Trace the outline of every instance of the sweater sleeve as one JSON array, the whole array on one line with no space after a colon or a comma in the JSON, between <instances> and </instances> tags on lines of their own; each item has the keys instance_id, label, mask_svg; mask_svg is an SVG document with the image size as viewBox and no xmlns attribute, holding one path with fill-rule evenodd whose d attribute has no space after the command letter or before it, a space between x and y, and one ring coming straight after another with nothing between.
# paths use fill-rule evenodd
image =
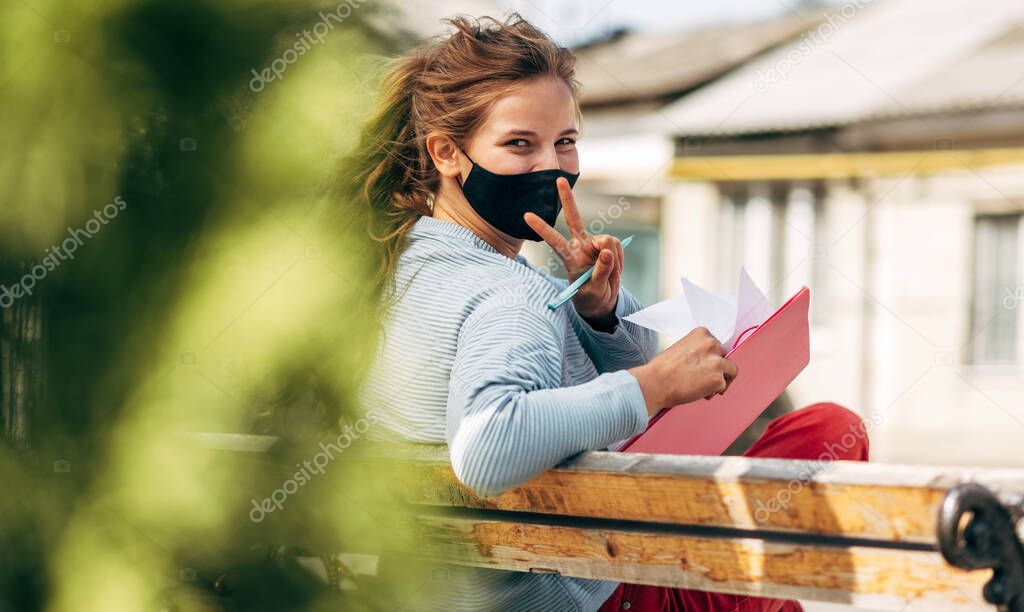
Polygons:
<instances>
[{"instance_id":1,"label":"sweater sleeve","mask_svg":"<svg viewBox=\"0 0 1024 612\"><path fill-rule=\"evenodd\" d=\"M618 321L614 330L610 333L593 329L575 310L571 302L561 306L569 311L571 324L583 347L599 372L611 372L630 368L647 363L658 353L657 332L624 320L625 317L642 309L644 305L621 285L615 311ZM567 279L554 277L545 270L526 263L556 288L560 292L568 286Z\"/></svg>"},{"instance_id":2,"label":"sweater sleeve","mask_svg":"<svg viewBox=\"0 0 1024 612\"><path fill-rule=\"evenodd\" d=\"M624 320L624 317L634 313L643 308L642 304L624 288L620 288L615 314L618 321L614 330L610 332L596 330L580 316L570 304L565 305L571 310L572 325L584 348L600 373L627 369L647 363L657 354L657 335L654 331Z\"/></svg>"},{"instance_id":3,"label":"sweater sleeve","mask_svg":"<svg viewBox=\"0 0 1024 612\"><path fill-rule=\"evenodd\" d=\"M581 451L603 449L613 442L643 432L649 420L639 382L626 370L602 374L587 383L560 388L564 339L555 325L555 313L540 314L521 304L502 304L500 300L490 300L477 307L462 326L450 379L447 434L451 460L455 474L462 483L483 497L497 496L528 481Z\"/></svg>"}]
</instances>

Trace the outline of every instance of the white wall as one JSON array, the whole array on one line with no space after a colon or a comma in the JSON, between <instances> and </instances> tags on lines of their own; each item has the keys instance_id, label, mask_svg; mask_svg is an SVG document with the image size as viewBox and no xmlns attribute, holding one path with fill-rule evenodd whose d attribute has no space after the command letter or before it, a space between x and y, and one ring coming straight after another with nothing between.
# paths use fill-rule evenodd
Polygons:
<instances>
[{"instance_id":1,"label":"white wall","mask_svg":"<svg viewBox=\"0 0 1024 612\"><path fill-rule=\"evenodd\" d=\"M1019 172L998 171L964 172L942 176L910 178L897 185L872 213L877 234L872 261L876 281L872 288L874 349L870 359L873 380L871 404L885 416L876 438L876 457L885 461L1007 465L1024 465L1024 453L1018 451L1024 441L1024 378L1019 367L1003 368L971 366L968 352L971 326L973 219L979 209L991 210L1002 199L1004 210L1013 205L1010 199L1024 194L1024 168ZM876 193L888 193L891 186L879 180L872 187Z\"/></svg>"},{"instance_id":2,"label":"white wall","mask_svg":"<svg viewBox=\"0 0 1024 612\"><path fill-rule=\"evenodd\" d=\"M1021 367L983 367L970 365L968 352L973 284L973 225L976 212L1024 209L1024 167L955 172L947 175L829 182L818 233L810 232L800 211L786 218L784 296L806 283L821 310L821 320L812 325L812 362L788 390L797 406L834 400L882 423L872 433L872 459L886 462L1015 466L1024 464L1024 380ZM684 274L703 286L735 291L720 276L721 240L746 240L747 258L765 248L762 236L767 221L752 208L743 236L720 236L721 196L712 182L681 181L668 183L662 210L662 297L679 294L678 277ZM823 271L814 279L814 258Z\"/></svg>"}]
</instances>

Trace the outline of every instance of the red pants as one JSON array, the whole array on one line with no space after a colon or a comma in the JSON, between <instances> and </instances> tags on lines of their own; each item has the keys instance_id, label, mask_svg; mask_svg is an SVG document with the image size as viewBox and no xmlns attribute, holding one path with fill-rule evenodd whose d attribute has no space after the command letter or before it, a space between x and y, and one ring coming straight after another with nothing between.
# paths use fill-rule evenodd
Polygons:
<instances>
[{"instance_id":1,"label":"red pants","mask_svg":"<svg viewBox=\"0 0 1024 612\"><path fill-rule=\"evenodd\" d=\"M743 456L750 457L820 460L824 454L833 459L864 461L868 459L869 443L863 423L859 416L838 404L830 403L819 403L783 415L771 421L764 432ZM803 609L799 602L740 595L721 594L677 588L629 584L621 584L597 612L617 612L623 610L638 612L799 612Z\"/></svg>"}]
</instances>

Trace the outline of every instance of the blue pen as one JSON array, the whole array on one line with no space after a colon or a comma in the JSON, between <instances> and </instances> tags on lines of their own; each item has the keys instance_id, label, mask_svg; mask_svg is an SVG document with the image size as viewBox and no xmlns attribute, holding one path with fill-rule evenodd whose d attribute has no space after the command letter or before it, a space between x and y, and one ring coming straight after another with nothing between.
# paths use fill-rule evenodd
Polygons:
<instances>
[{"instance_id":1,"label":"blue pen","mask_svg":"<svg viewBox=\"0 0 1024 612\"><path fill-rule=\"evenodd\" d=\"M549 309L554 310L568 301L579 291L580 287L588 281L592 277L596 263L595 266L591 266L588 270L572 283L547 305ZM629 235L621 241L623 249L628 246L634 237L634 235Z\"/></svg>"}]
</instances>

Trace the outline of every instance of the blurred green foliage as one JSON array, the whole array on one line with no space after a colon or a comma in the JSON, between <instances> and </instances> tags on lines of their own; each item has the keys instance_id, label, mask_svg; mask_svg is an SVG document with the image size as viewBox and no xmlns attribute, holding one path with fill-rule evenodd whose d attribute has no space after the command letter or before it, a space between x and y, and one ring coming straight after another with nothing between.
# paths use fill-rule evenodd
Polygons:
<instances>
[{"instance_id":1,"label":"blurred green foliage","mask_svg":"<svg viewBox=\"0 0 1024 612\"><path fill-rule=\"evenodd\" d=\"M264 522L250 521L251 504L281 487L292 468L338 435L340 426L361 419L356 393L378 338L376 298L368 289L379 253L365 233L367 213L326 197L341 152L351 147L374 94L377 66L368 58L395 50L389 37L371 23L386 9L379 4L351 2L345 18L293 62L278 62L281 77L251 88L254 76L295 47L301 33L341 6L302 0L212 0L110 1L18 0L0 4L0 145L0 292L8 292L0 311L0 394L6 443L0 446L0 609L33 610L394 609L417 594L431 577L402 556L368 590L329 592L266 561L264 552L284 543L320 552L410 549L413 536L388 519L390 499L371 490L374 483L338 460ZM281 436L276 453L258 460L198 449L186 432L239 432ZM210 582L229 567L236 578L231 596L210 594Z\"/></svg>"}]
</instances>

